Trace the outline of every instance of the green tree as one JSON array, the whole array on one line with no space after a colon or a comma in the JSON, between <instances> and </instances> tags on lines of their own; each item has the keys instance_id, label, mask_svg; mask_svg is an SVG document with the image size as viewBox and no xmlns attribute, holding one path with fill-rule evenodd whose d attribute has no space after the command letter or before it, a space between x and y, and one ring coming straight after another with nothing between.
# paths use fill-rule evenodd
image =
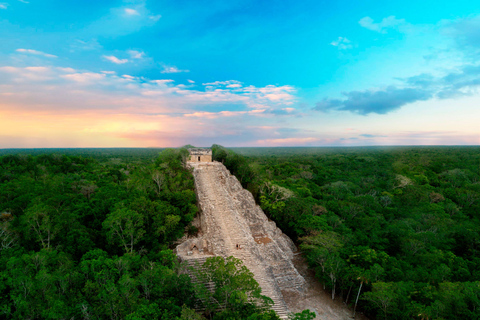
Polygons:
<instances>
[{"instance_id":1,"label":"green tree","mask_svg":"<svg viewBox=\"0 0 480 320\"><path fill-rule=\"evenodd\" d=\"M301 313L297 313L289 317L289 320L311 320L316 318L316 316L315 312L311 312L309 309L305 309L307 310L303 310Z\"/></svg>"},{"instance_id":2,"label":"green tree","mask_svg":"<svg viewBox=\"0 0 480 320\"><path fill-rule=\"evenodd\" d=\"M103 227L107 230L107 238L111 244L116 244L124 248L126 253L133 253L135 245L142 239L145 233L144 226L144 217L137 212L124 207L121 207L108 214L106 219L103 223Z\"/></svg>"},{"instance_id":3,"label":"green tree","mask_svg":"<svg viewBox=\"0 0 480 320\"><path fill-rule=\"evenodd\" d=\"M393 283L378 282L371 285L373 286L372 291L364 294L364 299L370 301L376 305L377 307L381 309L384 314L384 318L387 319L387 315L390 307L391 307L396 303L397 295L395 291L395 284Z\"/></svg>"},{"instance_id":4,"label":"green tree","mask_svg":"<svg viewBox=\"0 0 480 320\"><path fill-rule=\"evenodd\" d=\"M214 257L208 258L202 267L193 268L194 275L199 281L195 288L197 296L204 305L208 313L218 309L224 309L229 312L241 312L247 308L254 310L263 309L272 305L273 301L269 298L261 294L261 288L254 278L252 273L243 265L242 261L231 256L226 259L222 257ZM211 292L204 284L212 283L215 288Z\"/></svg>"},{"instance_id":5,"label":"green tree","mask_svg":"<svg viewBox=\"0 0 480 320\"><path fill-rule=\"evenodd\" d=\"M11 222L12 224L13 217L10 213L4 212L0 214L0 252L5 249L9 249L15 246L18 240L18 237L14 232L11 227Z\"/></svg>"},{"instance_id":6,"label":"green tree","mask_svg":"<svg viewBox=\"0 0 480 320\"><path fill-rule=\"evenodd\" d=\"M40 242L43 248L50 248L51 243L59 231L59 229L54 220L54 217L51 208L44 204L37 204L29 207L25 213L24 218L26 223L36 236L38 241Z\"/></svg>"},{"instance_id":7,"label":"green tree","mask_svg":"<svg viewBox=\"0 0 480 320\"><path fill-rule=\"evenodd\" d=\"M337 279L340 273L342 272L346 265L340 254L340 250L343 246L343 242L339 239L338 234L332 231L325 232L316 232L308 237L301 238L302 243L301 245L301 249L307 252L307 258L311 264L318 266L317 270L321 270L321 273L329 278L332 288L332 300L335 300L336 285Z\"/></svg>"}]
</instances>

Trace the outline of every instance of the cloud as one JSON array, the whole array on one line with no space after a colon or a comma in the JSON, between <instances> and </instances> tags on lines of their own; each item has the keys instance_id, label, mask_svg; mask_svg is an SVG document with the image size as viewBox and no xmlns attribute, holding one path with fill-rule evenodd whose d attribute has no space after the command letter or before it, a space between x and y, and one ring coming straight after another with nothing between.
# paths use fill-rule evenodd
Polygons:
<instances>
[{"instance_id":1,"label":"cloud","mask_svg":"<svg viewBox=\"0 0 480 320\"><path fill-rule=\"evenodd\" d=\"M380 137L384 138L382 137L388 137L384 135L365 134L360 134L359 136L367 138L375 138Z\"/></svg>"},{"instance_id":2,"label":"cloud","mask_svg":"<svg viewBox=\"0 0 480 320\"><path fill-rule=\"evenodd\" d=\"M281 108L279 109L269 109L265 111L268 113L270 113L276 115L290 115L294 113L296 113L296 109L292 108Z\"/></svg>"},{"instance_id":3,"label":"cloud","mask_svg":"<svg viewBox=\"0 0 480 320\"><path fill-rule=\"evenodd\" d=\"M138 32L139 31L144 28L154 26L161 17L161 16L150 11L146 5L146 1L123 1L131 3L128 7L123 6L112 8L110 10L106 15L88 25L83 31L92 37L97 38L113 36L123 36Z\"/></svg>"},{"instance_id":4,"label":"cloud","mask_svg":"<svg viewBox=\"0 0 480 320\"><path fill-rule=\"evenodd\" d=\"M106 75L105 73L100 74L98 73L89 72L86 72L82 73L71 73L59 76L65 79L71 80L75 82L82 83L86 83L90 84L98 81L99 80L105 79Z\"/></svg>"},{"instance_id":5,"label":"cloud","mask_svg":"<svg viewBox=\"0 0 480 320\"><path fill-rule=\"evenodd\" d=\"M455 72L451 72L440 78L432 80L430 86L436 86L440 88L437 96L442 99L446 99L461 96L471 95L477 93L480 85L480 65L465 65L459 70Z\"/></svg>"},{"instance_id":6,"label":"cloud","mask_svg":"<svg viewBox=\"0 0 480 320\"><path fill-rule=\"evenodd\" d=\"M286 111L282 109L253 109L255 110L239 111L229 111L209 112L205 111L199 112L187 113L182 116L187 117L192 117L210 119L215 119L223 117L236 117L244 115L252 115L260 117L269 117L270 114L277 115L288 115L293 113L295 111ZM285 108L288 109L294 109L292 108Z\"/></svg>"},{"instance_id":7,"label":"cloud","mask_svg":"<svg viewBox=\"0 0 480 320\"><path fill-rule=\"evenodd\" d=\"M151 80L151 83L155 83L161 85L169 84L170 83L174 83L174 80L170 79L164 79L160 80Z\"/></svg>"},{"instance_id":8,"label":"cloud","mask_svg":"<svg viewBox=\"0 0 480 320\"><path fill-rule=\"evenodd\" d=\"M338 47L338 49L343 50L350 49L353 47L350 40L344 37L338 37L338 39L330 43L333 46Z\"/></svg>"},{"instance_id":9,"label":"cloud","mask_svg":"<svg viewBox=\"0 0 480 320\"><path fill-rule=\"evenodd\" d=\"M112 55L111 56L103 55L102 57L108 60L113 63L118 64L124 64L130 61L127 59L120 59Z\"/></svg>"},{"instance_id":10,"label":"cloud","mask_svg":"<svg viewBox=\"0 0 480 320\"><path fill-rule=\"evenodd\" d=\"M129 75L118 75L110 71L98 72L81 71L70 68L46 67L29 67L23 68L6 66L0 68L0 87L13 83L19 84L13 90L21 96L30 96L32 100L54 108L64 105L65 101L58 103L51 101L57 99L74 100L78 102L78 106L89 105L96 108L109 108L115 100L114 105L130 108L143 112L157 112L174 113L180 116L189 114L206 115L216 113L220 116L252 115L267 116L273 115L263 115L265 110L281 110L286 113L294 113L295 109L290 106L296 99L294 95L295 91L291 86L279 86L269 85L264 87L244 86L229 88L229 85L240 82L234 80L225 82L221 87L211 88L204 86L202 90L197 90L183 84L177 84L171 79L156 79L150 80ZM90 102L84 101L90 97L96 97ZM172 109L173 104L176 108Z\"/></svg>"},{"instance_id":11,"label":"cloud","mask_svg":"<svg viewBox=\"0 0 480 320\"><path fill-rule=\"evenodd\" d=\"M1 80L6 83L15 83L15 85L22 86L28 83L44 83L48 84L56 78L56 73L52 71L49 67L29 67L21 68L9 66L0 67L0 73L3 77Z\"/></svg>"},{"instance_id":12,"label":"cloud","mask_svg":"<svg viewBox=\"0 0 480 320\"><path fill-rule=\"evenodd\" d=\"M261 145L274 146L299 146L318 145L321 141L322 143L322 139L315 137L302 137L300 138L287 138L269 139L265 139L259 140L258 139L257 144Z\"/></svg>"},{"instance_id":13,"label":"cloud","mask_svg":"<svg viewBox=\"0 0 480 320\"><path fill-rule=\"evenodd\" d=\"M283 128L279 128L272 126L253 126L221 119L209 119L200 121L195 118L177 118L175 125L177 130L159 130L126 132L123 137L137 141L144 144L145 139L150 139L153 143L158 139L165 140L177 147L186 143L190 143L194 145L200 145L207 146L213 143L232 146L251 146L258 145L265 146L265 144L259 144L258 140L260 136L266 139L275 139L273 135L278 135ZM178 129L186 124L191 126L187 129ZM188 121L187 123L182 122L180 126L178 120L183 121ZM293 133L289 132L290 136Z\"/></svg>"},{"instance_id":14,"label":"cloud","mask_svg":"<svg viewBox=\"0 0 480 320\"><path fill-rule=\"evenodd\" d=\"M435 92L435 97L441 99L447 99L462 96L466 96L478 93L478 89L480 86L480 65L467 64L460 67L460 68L446 72L441 76L434 76L430 74L423 74L407 78L402 80L407 84Z\"/></svg>"},{"instance_id":15,"label":"cloud","mask_svg":"<svg viewBox=\"0 0 480 320\"><path fill-rule=\"evenodd\" d=\"M132 50L128 50L127 52L133 60L134 59L143 59L145 57L145 53L141 51Z\"/></svg>"},{"instance_id":16,"label":"cloud","mask_svg":"<svg viewBox=\"0 0 480 320\"><path fill-rule=\"evenodd\" d=\"M240 88L242 87L242 83L240 81L232 80L229 80L225 81L218 81L207 83L205 83L201 84L209 88L219 87L224 86L228 88Z\"/></svg>"},{"instance_id":17,"label":"cloud","mask_svg":"<svg viewBox=\"0 0 480 320\"><path fill-rule=\"evenodd\" d=\"M424 74L426 73L414 76L413 76L406 79L397 79L403 81L412 86L418 87L427 88L431 87L432 85L436 80L436 78L430 74Z\"/></svg>"},{"instance_id":18,"label":"cloud","mask_svg":"<svg viewBox=\"0 0 480 320\"><path fill-rule=\"evenodd\" d=\"M452 38L456 42L457 46L461 51L465 51L477 57L480 53L480 16L468 17L470 18L459 19L452 21L443 21L441 25L443 33Z\"/></svg>"},{"instance_id":19,"label":"cloud","mask_svg":"<svg viewBox=\"0 0 480 320\"><path fill-rule=\"evenodd\" d=\"M271 85L259 86L246 85L236 80L216 81L203 85L176 84L174 80L166 78L150 79L111 72L97 72L49 66L26 67L0 66L0 116L9 127L0 126L0 137L5 133L19 137L27 137L37 131L42 141L31 142L28 146L99 146L172 146L190 143L204 145L218 143L254 145L258 140L291 138L303 133L276 129L258 129L258 123L278 122L278 114L286 117L295 115L296 90L292 87ZM45 126L46 120L53 125Z\"/></svg>"},{"instance_id":20,"label":"cloud","mask_svg":"<svg viewBox=\"0 0 480 320\"><path fill-rule=\"evenodd\" d=\"M281 109L291 105L296 101L296 97L293 95L297 92L295 88L287 85L283 86L268 85L264 87L246 86L240 81L232 80L225 81L218 81L202 84L205 88L205 92L204 96L216 101L232 100L230 101L245 101L249 108L265 110L268 109L271 111ZM272 114L274 112L268 112Z\"/></svg>"},{"instance_id":21,"label":"cloud","mask_svg":"<svg viewBox=\"0 0 480 320\"><path fill-rule=\"evenodd\" d=\"M404 19L396 19L395 16L390 16L382 19L382 21L378 23L375 23L373 19L367 16L359 20L359 24L363 27L368 29L374 31L381 33L387 33L388 28L389 29L397 29L408 24L406 22Z\"/></svg>"},{"instance_id":22,"label":"cloud","mask_svg":"<svg viewBox=\"0 0 480 320\"><path fill-rule=\"evenodd\" d=\"M209 112L196 112L192 113L184 114L184 117L191 117L209 119L214 119L222 117L234 117L242 115L260 113L264 110L258 111L260 110L252 110L250 111L231 111Z\"/></svg>"},{"instance_id":23,"label":"cloud","mask_svg":"<svg viewBox=\"0 0 480 320\"><path fill-rule=\"evenodd\" d=\"M139 16L140 14L137 10L129 8L125 8L124 11L127 15L134 16Z\"/></svg>"},{"instance_id":24,"label":"cloud","mask_svg":"<svg viewBox=\"0 0 480 320\"><path fill-rule=\"evenodd\" d=\"M441 99L451 99L460 97L471 96L480 93L480 64L467 64L452 70L443 71L443 75L434 75L425 73L406 78L396 78L403 83L398 86L390 86L384 89L372 89L361 91L342 92L344 99L334 99L326 98L316 103L314 110L318 111L327 112L334 110L341 111L348 111L364 115L373 113L380 114L385 114L398 109L405 105L418 101L424 101L432 98Z\"/></svg>"},{"instance_id":25,"label":"cloud","mask_svg":"<svg viewBox=\"0 0 480 320\"><path fill-rule=\"evenodd\" d=\"M183 70L179 69L175 66L168 66L164 65L162 70L161 73L174 73L191 72L188 70Z\"/></svg>"},{"instance_id":26,"label":"cloud","mask_svg":"<svg viewBox=\"0 0 480 320\"><path fill-rule=\"evenodd\" d=\"M150 15L149 18L151 21L156 22L162 17L162 16L158 14L159 15Z\"/></svg>"},{"instance_id":27,"label":"cloud","mask_svg":"<svg viewBox=\"0 0 480 320\"><path fill-rule=\"evenodd\" d=\"M98 50L102 49L102 46L98 43L97 39L83 40L79 39L75 39L70 46L72 50L72 51L83 50L87 51Z\"/></svg>"},{"instance_id":28,"label":"cloud","mask_svg":"<svg viewBox=\"0 0 480 320\"><path fill-rule=\"evenodd\" d=\"M50 54L35 50L31 49L27 49L19 48L20 49L16 49L16 52L27 54L37 55L49 58L57 58L57 56Z\"/></svg>"},{"instance_id":29,"label":"cloud","mask_svg":"<svg viewBox=\"0 0 480 320\"><path fill-rule=\"evenodd\" d=\"M456 131L445 131L423 130L421 131L405 131L396 133L395 136L390 135L387 137L382 137L379 139L374 139L375 144L386 145L458 145L477 145L480 143L480 139L477 134L467 134Z\"/></svg>"},{"instance_id":30,"label":"cloud","mask_svg":"<svg viewBox=\"0 0 480 320\"><path fill-rule=\"evenodd\" d=\"M314 109L318 111L328 111L333 110L348 111L364 115L367 115L372 113L383 114L396 110L405 105L413 102L426 100L432 97L432 93L427 90L419 88L399 88L391 86L383 90L350 91L342 93L347 99L325 99L317 103Z\"/></svg>"},{"instance_id":31,"label":"cloud","mask_svg":"<svg viewBox=\"0 0 480 320\"><path fill-rule=\"evenodd\" d=\"M8 5L7 3L0 3L0 9L7 9Z\"/></svg>"}]
</instances>

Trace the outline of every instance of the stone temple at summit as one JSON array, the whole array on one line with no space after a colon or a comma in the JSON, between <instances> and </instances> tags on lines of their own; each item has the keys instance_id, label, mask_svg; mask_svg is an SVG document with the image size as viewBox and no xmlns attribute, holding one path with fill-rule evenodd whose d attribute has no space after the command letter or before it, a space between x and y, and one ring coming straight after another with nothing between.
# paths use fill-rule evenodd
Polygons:
<instances>
[{"instance_id":1,"label":"stone temple at summit","mask_svg":"<svg viewBox=\"0 0 480 320\"><path fill-rule=\"evenodd\" d=\"M191 148L188 150L190 154L190 162L212 162L212 151L211 149L197 148Z\"/></svg>"}]
</instances>

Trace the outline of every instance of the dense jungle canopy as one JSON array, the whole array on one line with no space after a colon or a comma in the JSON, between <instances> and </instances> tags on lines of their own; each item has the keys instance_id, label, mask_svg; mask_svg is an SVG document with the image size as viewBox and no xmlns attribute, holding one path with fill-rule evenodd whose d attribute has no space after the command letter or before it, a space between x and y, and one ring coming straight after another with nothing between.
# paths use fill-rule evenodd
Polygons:
<instances>
[{"instance_id":1,"label":"dense jungle canopy","mask_svg":"<svg viewBox=\"0 0 480 320\"><path fill-rule=\"evenodd\" d=\"M480 147L381 147L349 148L236 148L228 150L220 146L214 146L214 156L224 163L254 195L266 214L299 245L317 276L332 293L332 298L340 298L352 305L365 311L368 316L375 319L480 319Z\"/></svg>"},{"instance_id":2,"label":"dense jungle canopy","mask_svg":"<svg viewBox=\"0 0 480 320\"><path fill-rule=\"evenodd\" d=\"M214 160L223 162L252 193L267 215L297 243L317 276L334 299L340 299L373 319L474 319L480 316L480 147L280 148L227 148L213 145ZM194 312L200 292L181 269L172 250L180 237L198 231L190 224L197 212L193 176L185 164L188 152L185 148L175 149L58 149L0 150L0 319L199 319L203 316ZM226 310L202 315L214 319L278 319L273 312L234 299L225 302ZM226 261L209 261L210 271L216 275ZM308 319L313 316L307 312L292 318Z\"/></svg>"}]
</instances>

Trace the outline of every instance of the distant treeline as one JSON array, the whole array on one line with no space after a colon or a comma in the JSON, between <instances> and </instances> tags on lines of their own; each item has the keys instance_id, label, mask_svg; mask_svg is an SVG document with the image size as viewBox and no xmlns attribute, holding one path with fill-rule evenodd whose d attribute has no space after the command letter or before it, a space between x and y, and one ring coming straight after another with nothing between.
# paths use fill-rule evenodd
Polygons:
<instances>
[{"instance_id":1,"label":"distant treeline","mask_svg":"<svg viewBox=\"0 0 480 320\"><path fill-rule=\"evenodd\" d=\"M86 158L91 158L100 161L107 161L113 158L120 158L125 162L154 162L160 152L166 148L32 148L30 149L0 149L0 156L9 155L27 155L31 156L50 155L62 155L78 157L79 156Z\"/></svg>"},{"instance_id":2,"label":"distant treeline","mask_svg":"<svg viewBox=\"0 0 480 320\"><path fill-rule=\"evenodd\" d=\"M354 148L240 148L228 149L214 145L214 159L223 162L253 194L265 212L285 232L297 242L320 280L332 292L332 298L341 298L347 303L363 311L371 318L387 319L480 319L480 147L396 147Z\"/></svg>"}]
</instances>

